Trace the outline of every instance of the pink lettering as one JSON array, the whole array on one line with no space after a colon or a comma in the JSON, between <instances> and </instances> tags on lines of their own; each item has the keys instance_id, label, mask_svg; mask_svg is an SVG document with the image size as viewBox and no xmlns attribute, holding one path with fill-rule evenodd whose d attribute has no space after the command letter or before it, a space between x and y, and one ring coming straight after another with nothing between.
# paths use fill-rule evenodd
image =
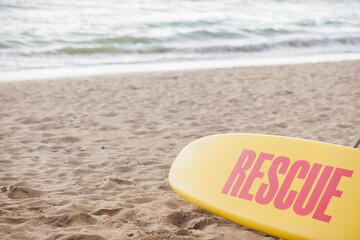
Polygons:
<instances>
[{"instance_id":1,"label":"pink lettering","mask_svg":"<svg viewBox=\"0 0 360 240\"><path fill-rule=\"evenodd\" d=\"M261 152L255 164L246 181L238 197L241 198L251 201L253 198L253 194L249 194L249 191L253 183L256 178L263 178L264 173L262 172L260 172L260 167L261 168L265 160L272 160L274 156L274 155Z\"/></svg>"},{"instance_id":2,"label":"pink lettering","mask_svg":"<svg viewBox=\"0 0 360 240\"><path fill-rule=\"evenodd\" d=\"M297 192L292 190L290 191L286 200L284 200L285 197L299 169L300 169L300 171L298 175L298 178L304 179L310 167L310 163L304 160L299 160L294 163L291 167L274 201L274 205L277 209L282 210L289 208L292 204L295 199Z\"/></svg>"},{"instance_id":3,"label":"pink lettering","mask_svg":"<svg viewBox=\"0 0 360 240\"><path fill-rule=\"evenodd\" d=\"M274 155L269 153L261 152L256 160L256 154L253 150L244 149L241 153L221 192L226 195L230 192L230 196L237 197L246 200L251 201L255 200L257 204L265 205L273 202L275 208L281 210L289 209L291 206L294 213L300 216L306 216L313 213L312 218L321 221L329 223L332 217L325 213L330 203L332 197L341 197L343 192L337 188L342 177L347 177L351 178L353 171L331 166L324 166L316 162L311 166L309 162L305 160L300 160L296 161L292 164L289 158L285 156L279 156L274 159ZM267 182L262 182L254 195L250 193L256 179L263 179L265 173L260 170L266 161L272 161L267 173ZM303 179L300 192L290 189L295 179ZM280 184L278 174L285 175L285 179Z\"/></svg>"},{"instance_id":4,"label":"pink lettering","mask_svg":"<svg viewBox=\"0 0 360 240\"><path fill-rule=\"evenodd\" d=\"M314 209L328 181L333 170L333 167L327 166L326 165L324 169L313 192L310 197L308 202L304 208L303 206L305 201L315 181L315 180L319 173L322 166L323 165L315 163L312 168L307 179L306 180L293 207L294 212L299 215L304 216L310 214Z\"/></svg>"},{"instance_id":5,"label":"pink lettering","mask_svg":"<svg viewBox=\"0 0 360 240\"><path fill-rule=\"evenodd\" d=\"M268 172L268 176L269 184L262 183L259 188L258 192L256 194L255 199L257 203L264 205L270 203L274 197L278 189L279 185L277 176L277 172L281 174L285 174L287 169L288 169L290 162L289 158L282 156L278 156L273 162L270 167ZM268 186L270 187L266 196L264 196L264 194ZM280 169L278 171L278 169L280 165Z\"/></svg>"},{"instance_id":6,"label":"pink lettering","mask_svg":"<svg viewBox=\"0 0 360 240\"><path fill-rule=\"evenodd\" d=\"M240 188L246 176L246 172L251 166L256 156L255 152L251 150L244 149L241 154L236 164L227 181L222 191L223 194L228 194L228 193L236 178L238 175L238 178L235 184L232 189L231 193L229 194L232 196L237 196Z\"/></svg>"},{"instance_id":7,"label":"pink lettering","mask_svg":"<svg viewBox=\"0 0 360 240\"><path fill-rule=\"evenodd\" d=\"M326 215L325 212L326 208L327 208L332 197L338 197L340 198L342 194L342 191L336 189L340 181L343 176L347 177L351 177L353 173L353 171L348 170L340 168L336 168L334 173L322 197L317 208L316 209L314 213L313 218L321 221L327 222L329 223L332 217L333 216Z\"/></svg>"}]
</instances>

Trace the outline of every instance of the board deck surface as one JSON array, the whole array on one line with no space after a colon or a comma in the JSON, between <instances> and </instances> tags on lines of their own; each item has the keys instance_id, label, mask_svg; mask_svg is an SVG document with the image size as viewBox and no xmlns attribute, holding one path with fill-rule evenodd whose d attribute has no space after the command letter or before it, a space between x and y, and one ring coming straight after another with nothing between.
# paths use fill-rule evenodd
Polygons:
<instances>
[{"instance_id":1,"label":"board deck surface","mask_svg":"<svg viewBox=\"0 0 360 240\"><path fill-rule=\"evenodd\" d=\"M285 137L250 134L226 134L205 137L192 142L181 151L174 161L169 173L169 182L174 191L191 202L211 212L248 227L285 239L360 239L360 228L358 224L360 217L360 149L353 148L306 140Z\"/></svg>"}]
</instances>

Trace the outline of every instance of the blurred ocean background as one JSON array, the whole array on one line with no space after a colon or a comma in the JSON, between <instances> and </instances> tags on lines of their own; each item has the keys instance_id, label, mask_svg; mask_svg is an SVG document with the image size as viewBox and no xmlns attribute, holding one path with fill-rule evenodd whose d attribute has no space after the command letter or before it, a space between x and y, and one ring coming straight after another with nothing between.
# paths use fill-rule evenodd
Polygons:
<instances>
[{"instance_id":1,"label":"blurred ocean background","mask_svg":"<svg viewBox=\"0 0 360 240\"><path fill-rule=\"evenodd\" d=\"M73 0L0 0L0 71L15 71L19 70L102 65L142 63L156 63L213 59L244 59L336 53L360 53L360 0L316 0L241 0L235 1L227 0L221 1L199 0Z\"/></svg>"}]
</instances>

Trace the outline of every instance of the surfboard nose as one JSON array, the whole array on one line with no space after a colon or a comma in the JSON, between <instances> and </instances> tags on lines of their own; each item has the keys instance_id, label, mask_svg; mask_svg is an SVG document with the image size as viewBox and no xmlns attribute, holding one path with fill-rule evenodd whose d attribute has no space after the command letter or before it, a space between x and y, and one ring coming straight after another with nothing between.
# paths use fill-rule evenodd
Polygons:
<instances>
[{"instance_id":1,"label":"surfboard nose","mask_svg":"<svg viewBox=\"0 0 360 240\"><path fill-rule=\"evenodd\" d=\"M191 202L207 210L233 221L251 228L285 239L360 239L360 229L357 222L360 216L360 192L358 187L360 183L360 176L357 172L360 168L360 149L353 149L359 146L360 135L356 137L350 147L301 139L275 136L252 134L226 134L205 137L188 144L179 154L173 163L169 173L169 182L172 188L180 195Z\"/></svg>"}]
</instances>

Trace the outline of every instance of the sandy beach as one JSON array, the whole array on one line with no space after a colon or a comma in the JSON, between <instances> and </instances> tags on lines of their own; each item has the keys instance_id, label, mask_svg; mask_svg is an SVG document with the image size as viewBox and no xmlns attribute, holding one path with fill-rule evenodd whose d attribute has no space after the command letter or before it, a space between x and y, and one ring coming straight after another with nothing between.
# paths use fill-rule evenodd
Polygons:
<instances>
[{"instance_id":1,"label":"sandy beach","mask_svg":"<svg viewBox=\"0 0 360 240\"><path fill-rule=\"evenodd\" d=\"M355 136L360 133L360 61L343 61L345 62L185 71L178 72L142 73L70 78L35 81L0 82L0 239L37 239L66 240L139 239L242 239L255 240L275 238L229 221L199 208L183 199L170 188L167 178L171 164L180 150L193 140L208 135L224 133L258 133L294 137L345 145L349 145Z\"/></svg>"}]
</instances>

